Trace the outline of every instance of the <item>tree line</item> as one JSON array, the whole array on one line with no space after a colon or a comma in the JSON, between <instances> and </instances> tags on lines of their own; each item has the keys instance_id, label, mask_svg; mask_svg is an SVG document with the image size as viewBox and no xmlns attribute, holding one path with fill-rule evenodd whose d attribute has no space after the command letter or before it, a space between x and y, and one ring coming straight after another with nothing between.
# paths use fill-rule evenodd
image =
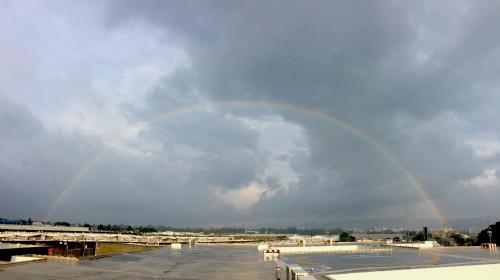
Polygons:
<instances>
[{"instance_id":1,"label":"tree line","mask_svg":"<svg viewBox=\"0 0 500 280\"><path fill-rule=\"evenodd\" d=\"M89 228L89 230L94 231L117 232L136 232L143 233L167 231L178 232L195 232L207 234L221 235L224 234L244 234L248 233L269 234L288 234L307 235L311 236L318 235L339 235L343 233L349 233L351 232L340 228L333 228L329 229L323 228L300 228L294 227L278 228L266 227L247 229L249 228L230 227L212 228L190 227L155 226L154 225L142 226L137 226L121 224L91 224L87 223L81 224L71 224L65 221L58 221L53 223L53 225L60 226L81 226Z\"/></svg>"}]
</instances>

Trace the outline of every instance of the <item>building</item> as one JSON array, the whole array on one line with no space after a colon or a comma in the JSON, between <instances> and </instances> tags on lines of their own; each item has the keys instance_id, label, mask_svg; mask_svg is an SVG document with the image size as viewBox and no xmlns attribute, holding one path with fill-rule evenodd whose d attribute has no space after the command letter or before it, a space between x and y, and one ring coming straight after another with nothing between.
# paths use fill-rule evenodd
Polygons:
<instances>
[{"instance_id":1,"label":"building","mask_svg":"<svg viewBox=\"0 0 500 280\"><path fill-rule=\"evenodd\" d=\"M0 224L8 224L19 225L23 223L19 220L7 219L0 218Z\"/></svg>"},{"instance_id":2,"label":"building","mask_svg":"<svg viewBox=\"0 0 500 280\"><path fill-rule=\"evenodd\" d=\"M11 224L0 224L0 232L3 231L20 231L43 232L89 232L89 228L87 227L72 227L60 226L38 225L31 225Z\"/></svg>"}]
</instances>

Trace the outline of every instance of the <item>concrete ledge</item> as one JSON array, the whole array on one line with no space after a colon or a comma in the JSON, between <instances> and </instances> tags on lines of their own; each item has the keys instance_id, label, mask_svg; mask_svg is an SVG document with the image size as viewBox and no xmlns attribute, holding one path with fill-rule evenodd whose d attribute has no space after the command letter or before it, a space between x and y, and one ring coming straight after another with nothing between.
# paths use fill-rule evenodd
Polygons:
<instances>
[{"instance_id":1,"label":"concrete ledge","mask_svg":"<svg viewBox=\"0 0 500 280\"><path fill-rule=\"evenodd\" d=\"M302 275L304 276L299 275L297 279L300 280L316 280L316 278L312 277L314 276L308 275Z\"/></svg>"},{"instance_id":2,"label":"concrete ledge","mask_svg":"<svg viewBox=\"0 0 500 280\"><path fill-rule=\"evenodd\" d=\"M257 246L257 250L260 251L262 251L269 248L269 245L267 244L258 244Z\"/></svg>"},{"instance_id":3,"label":"concrete ledge","mask_svg":"<svg viewBox=\"0 0 500 280\"><path fill-rule=\"evenodd\" d=\"M25 256L13 256L10 262L0 262L0 268L4 268L13 267L19 265L35 262L45 261L45 259L44 258Z\"/></svg>"},{"instance_id":4,"label":"concrete ledge","mask_svg":"<svg viewBox=\"0 0 500 280\"><path fill-rule=\"evenodd\" d=\"M40 260L44 259L42 258L28 256L12 256L11 260L10 262L12 263L17 262L15 263L23 262L27 262Z\"/></svg>"},{"instance_id":5,"label":"concrete ledge","mask_svg":"<svg viewBox=\"0 0 500 280\"><path fill-rule=\"evenodd\" d=\"M456 266L425 268L380 271L362 272L326 275L326 278L334 280L355 280L359 279L374 280L397 280L401 279L410 280L435 279L450 279L459 280L482 279L491 279L496 277L500 271L500 263L496 264L484 264L461 266Z\"/></svg>"},{"instance_id":6,"label":"concrete ledge","mask_svg":"<svg viewBox=\"0 0 500 280\"><path fill-rule=\"evenodd\" d=\"M79 261L79 259L74 257L54 256L42 255L32 255L30 256L37 258L41 258L50 261L56 261L70 263L78 263Z\"/></svg>"},{"instance_id":7,"label":"concrete ledge","mask_svg":"<svg viewBox=\"0 0 500 280\"><path fill-rule=\"evenodd\" d=\"M394 247L415 248L413 249L430 249L435 247L435 241L424 241L426 242L410 243L389 243L385 244L385 246Z\"/></svg>"},{"instance_id":8,"label":"concrete ledge","mask_svg":"<svg viewBox=\"0 0 500 280\"><path fill-rule=\"evenodd\" d=\"M291 254L314 253L321 253L340 252L359 251L359 245L335 245L333 246L316 246L294 247L272 247L268 249L273 250L279 250L280 254Z\"/></svg>"},{"instance_id":9,"label":"concrete ledge","mask_svg":"<svg viewBox=\"0 0 500 280\"><path fill-rule=\"evenodd\" d=\"M180 243L172 243L171 246L172 249L182 249L182 244Z\"/></svg>"}]
</instances>

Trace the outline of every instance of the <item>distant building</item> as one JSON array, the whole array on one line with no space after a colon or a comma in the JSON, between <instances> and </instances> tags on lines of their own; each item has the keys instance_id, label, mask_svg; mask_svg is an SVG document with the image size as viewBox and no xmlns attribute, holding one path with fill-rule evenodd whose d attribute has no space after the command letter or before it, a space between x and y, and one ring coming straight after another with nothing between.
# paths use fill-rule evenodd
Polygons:
<instances>
[{"instance_id":1,"label":"distant building","mask_svg":"<svg viewBox=\"0 0 500 280\"><path fill-rule=\"evenodd\" d=\"M294 235L287 238L291 240L296 240L296 241L305 239L307 237L298 235Z\"/></svg>"},{"instance_id":2,"label":"distant building","mask_svg":"<svg viewBox=\"0 0 500 280\"><path fill-rule=\"evenodd\" d=\"M455 234L456 232L453 228L447 227L443 227L445 228L435 229L429 229L429 236L433 237L437 237L448 238Z\"/></svg>"},{"instance_id":3,"label":"distant building","mask_svg":"<svg viewBox=\"0 0 500 280\"><path fill-rule=\"evenodd\" d=\"M358 233L353 233L352 236L356 238L356 241L367 241L365 242L374 241L378 241L393 240L399 238L399 240L403 240L403 234L396 233L390 234L384 234Z\"/></svg>"},{"instance_id":4,"label":"distant building","mask_svg":"<svg viewBox=\"0 0 500 280\"><path fill-rule=\"evenodd\" d=\"M5 231L22 231L45 232L89 232L89 228L85 227L77 227L55 226L47 226L41 225L43 226L31 225L9 224L0 224L0 232Z\"/></svg>"},{"instance_id":5,"label":"distant building","mask_svg":"<svg viewBox=\"0 0 500 280\"><path fill-rule=\"evenodd\" d=\"M318 240L322 241L330 238L328 236L318 235L314 235L316 236L312 236L313 241L314 240Z\"/></svg>"},{"instance_id":6,"label":"distant building","mask_svg":"<svg viewBox=\"0 0 500 280\"><path fill-rule=\"evenodd\" d=\"M7 224L18 225L22 224L22 221L18 220L10 219L6 219L0 218L0 224Z\"/></svg>"}]
</instances>

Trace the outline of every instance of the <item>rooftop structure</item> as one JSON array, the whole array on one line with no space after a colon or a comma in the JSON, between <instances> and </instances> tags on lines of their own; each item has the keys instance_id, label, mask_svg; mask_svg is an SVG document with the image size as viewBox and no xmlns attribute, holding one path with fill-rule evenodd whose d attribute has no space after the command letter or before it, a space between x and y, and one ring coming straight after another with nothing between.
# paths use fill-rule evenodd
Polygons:
<instances>
[{"instance_id":1,"label":"rooftop structure","mask_svg":"<svg viewBox=\"0 0 500 280\"><path fill-rule=\"evenodd\" d=\"M359 249L357 250L322 253L318 251L310 253L297 246L298 253L281 255L280 259L285 267L297 265L317 278L325 276L329 279L436 279L447 279L453 277L434 277L438 275L446 275L451 271L460 272L452 279L470 279L472 274L482 275L488 271L492 272L500 268L500 252L492 250L486 250L479 247L438 247L404 248L392 247L392 249L382 249L390 247L381 246L379 251L375 246L364 248L363 243L359 243ZM331 247L342 247L340 244Z\"/></svg>"},{"instance_id":2,"label":"rooftop structure","mask_svg":"<svg viewBox=\"0 0 500 280\"><path fill-rule=\"evenodd\" d=\"M0 224L0 231L18 231L51 232L89 232L89 228L85 227L72 227L60 226L38 225L29 225L7 224Z\"/></svg>"},{"instance_id":3,"label":"rooftop structure","mask_svg":"<svg viewBox=\"0 0 500 280\"><path fill-rule=\"evenodd\" d=\"M356 238L357 241L378 241L391 240L395 238L396 237L400 239L403 239L403 234L397 233L390 234L378 233L353 233L352 236Z\"/></svg>"}]
</instances>

